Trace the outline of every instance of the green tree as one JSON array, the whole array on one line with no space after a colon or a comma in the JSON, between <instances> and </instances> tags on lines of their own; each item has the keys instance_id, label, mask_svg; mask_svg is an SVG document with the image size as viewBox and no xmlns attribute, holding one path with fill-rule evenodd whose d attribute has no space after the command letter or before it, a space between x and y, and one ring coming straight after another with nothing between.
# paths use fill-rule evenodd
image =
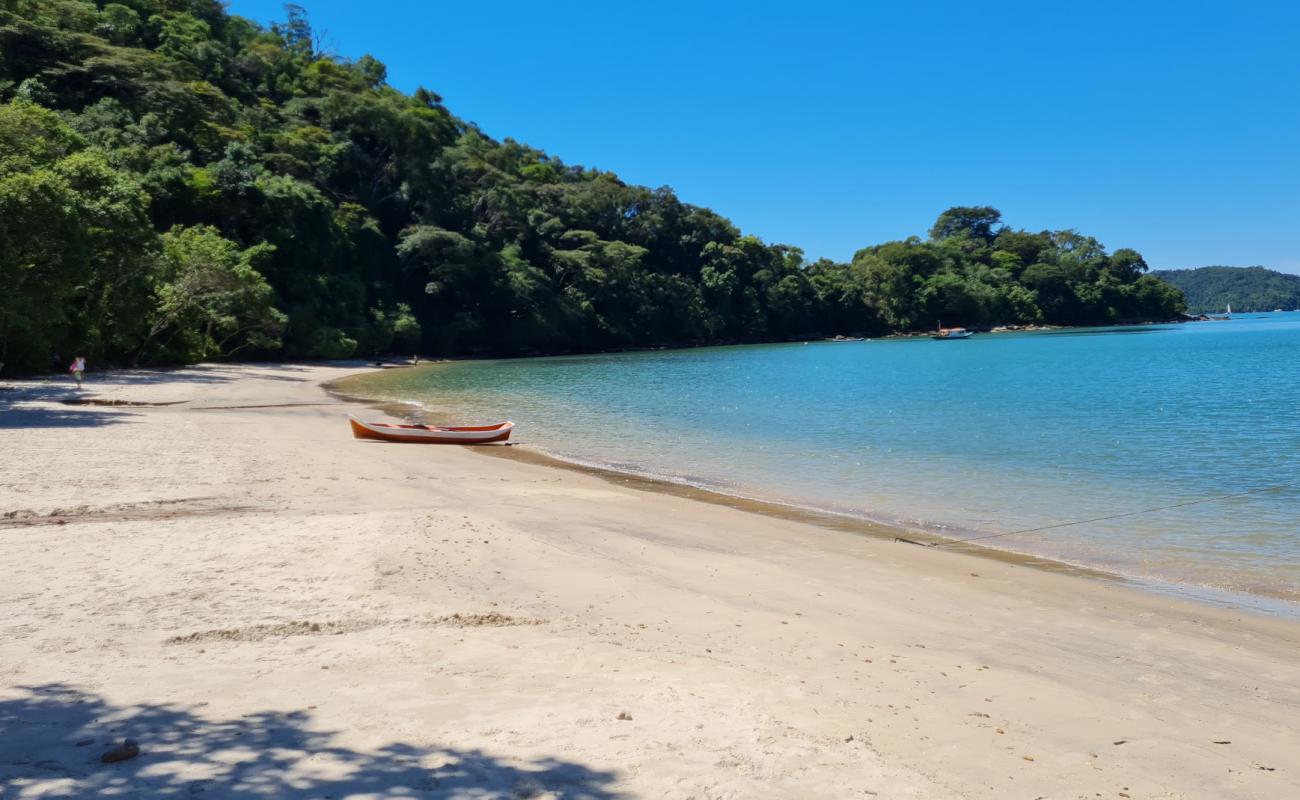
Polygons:
<instances>
[{"instance_id":1,"label":"green tree","mask_svg":"<svg viewBox=\"0 0 1300 800\"><path fill-rule=\"evenodd\" d=\"M993 227L1001 223L1001 212L991 206L956 206L948 209L941 214L928 232L932 241L939 241L952 238L968 238L985 242L992 242L997 233Z\"/></svg>"},{"instance_id":2,"label":"green tree","mask_svg":"<svg viewBox=\"0 0 1300 800\"><path fill-rule=\"evenodd\" d=\"M266 243L242 250L211 226L176 227L162 236L162 254L153 287L155 300L146 336L137 354L137 361L155 352L167 360L200 360L213 357L227 357L246 349L265 351L278 347L278 336L285 324L285 316L274 308L271 288L257 268L274 249Z\"/></svg>"},{"instance_id":3,"label":"green tree","mask_svg":"<svg viewBox=\"0 0 1300 800\"><path fill-rule=\"evenodd\" d=\"M102 152L82 149L82 141L54 113L20 99L0 107L0 286L0 359L26 369L49 367L55 354L65 358L72 349L96 359L125 332L118 319L131 317L132 284L140 281L150 262L154 237L147 216L147 199L136 180L111 168Z\"/></svg>"}]
</instances>

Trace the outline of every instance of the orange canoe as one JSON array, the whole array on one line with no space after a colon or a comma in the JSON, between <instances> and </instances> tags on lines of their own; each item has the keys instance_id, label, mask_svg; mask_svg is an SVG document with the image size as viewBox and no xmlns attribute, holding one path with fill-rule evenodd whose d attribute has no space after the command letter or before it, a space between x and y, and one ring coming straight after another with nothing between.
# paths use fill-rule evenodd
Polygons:
<instances>
[{"instance_id":1,"label":"orange canoe","mask_svg":"<svg viewBox=\"0 0 1300 800\"><path fill-rule=\"evenodd\" d=\"M509 439L514 423L509 421L487 426L467 427L445 427L364 422L350 417L351 430L355 438L395 442L437 444L480 444L494 442L503 442Z\"/></svg>"}]
</instances>

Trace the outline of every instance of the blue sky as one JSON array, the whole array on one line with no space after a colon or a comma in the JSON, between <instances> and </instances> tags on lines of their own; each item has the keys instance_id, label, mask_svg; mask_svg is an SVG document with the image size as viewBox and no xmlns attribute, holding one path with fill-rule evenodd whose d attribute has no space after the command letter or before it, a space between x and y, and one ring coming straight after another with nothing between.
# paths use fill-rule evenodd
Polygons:
<instances>
[{"instance_id":1,"label":"blue sky","mask_svg":"<svg viewBox=\"0 0 1300 800\"><path fill-rule=\"evenodd\" d=\"M1153 268L1259 264L1300 273L1300 4L1277 2L1027 2L691 3L459 2L302 0L315 26L345 58L370 53L388 65L390 83L406 91L422 84L440 93L451 110L497 138L513 137L571 162L614 171L629 182L671 186L688 202L713 208L764 240L799 245L809 256L847 259L862 245L924 233L940 210L955 204L994 204L1010 225L1032 229L1075 227L1115 247L1140 249ZM280 2L230 0L230 10L264 23L283 17Z\"/></svg>"}]
</instances>

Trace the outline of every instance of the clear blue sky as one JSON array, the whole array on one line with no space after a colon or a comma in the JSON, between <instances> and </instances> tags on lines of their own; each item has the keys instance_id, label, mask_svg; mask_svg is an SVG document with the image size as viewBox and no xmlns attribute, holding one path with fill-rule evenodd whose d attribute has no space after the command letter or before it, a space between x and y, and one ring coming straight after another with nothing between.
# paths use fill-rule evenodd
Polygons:
<instances>
[{"instance_id":1,"label":"clear blue sky","mask_svg":"<svg viewBox=\"0 0 1300 800\"><path fill-rule=\"evenodd\" d=\"M713 208L765 240L802 246L808 256L846 259L865 244L924 233L940 210L955 204L994 204L1010 225L1032 229L1075 227L1117 247L1137 247L1153 267L1260 264L1300 273L1300 4L1289 2L953 2L621 3L457 2L302 0L314 24L345 58L371 53L388 65L391 84L408 91L422 84L440 93L451 110L497 138L511 137L575 163L612 170L631 183L672 186L685 201ZM264 23L283 17L280 2L230 0L230 10Z\"/></svg>"}]
</instances>

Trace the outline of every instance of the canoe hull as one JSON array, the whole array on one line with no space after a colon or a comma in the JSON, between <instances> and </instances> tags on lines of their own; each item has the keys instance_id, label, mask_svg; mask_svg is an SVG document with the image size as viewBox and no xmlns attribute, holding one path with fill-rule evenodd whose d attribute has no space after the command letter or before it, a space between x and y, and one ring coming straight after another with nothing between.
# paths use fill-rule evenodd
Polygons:
<instances>
[{"instance_id":1,"label":"canoe hull","mask_svg":"<svg viewBox=\"0 0 1300 800\"><path fill-rule=\"evenodd\" d=\"M441 427L362 422L354 418L349 418L353 437L360 439L406 443L431 444L455 444L464 445L483 444L508 441L515 424L509 421L489 426L465 427Z\"/></svg>"}]
</instances>

